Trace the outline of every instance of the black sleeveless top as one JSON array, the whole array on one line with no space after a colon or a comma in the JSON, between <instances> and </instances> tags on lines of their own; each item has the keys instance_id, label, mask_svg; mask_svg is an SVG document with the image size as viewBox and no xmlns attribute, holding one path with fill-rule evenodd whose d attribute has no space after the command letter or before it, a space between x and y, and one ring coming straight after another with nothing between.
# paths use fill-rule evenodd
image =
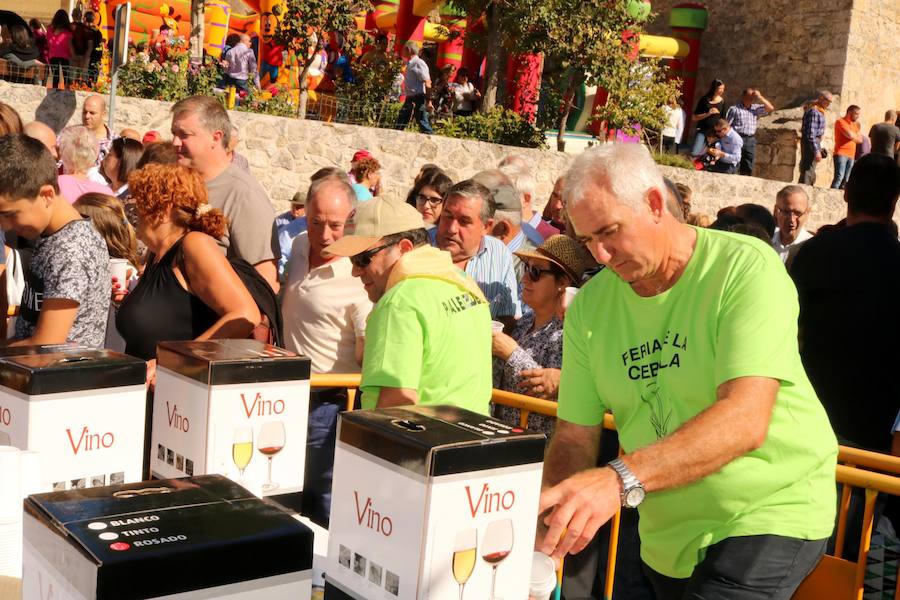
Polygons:
<instances>
[{"instance_id":1,"label":"black sleeveless top","mask_svg":"<svg viewBox=\"0 0 900 600\"><path fill-rule=\"evenodd\" d=\"M136 286L125 298L116 315L116 327L126 343L125 353L146 360L155 359L157 342L193 340L219 320L219 315L199 298L182 288L173 270L173 266L181 248L183 237L172 246L160 260L154 264L152 255Z\"/></svg>"}]
</instances>

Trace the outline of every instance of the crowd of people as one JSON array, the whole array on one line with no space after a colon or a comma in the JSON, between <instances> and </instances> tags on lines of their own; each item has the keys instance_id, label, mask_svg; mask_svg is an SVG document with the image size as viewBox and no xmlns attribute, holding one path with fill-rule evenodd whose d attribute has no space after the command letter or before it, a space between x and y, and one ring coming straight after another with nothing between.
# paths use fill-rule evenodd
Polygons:
<instances>
[{"instance_id":1,"label":"crowd of people","mask_svg":"<svg viewBox=\"0 0 900 600\"><path fill-rule=\"evenodd\" d=\"M0 103L0 224L6 233L3 260L23 263L22 287L4 266L5 300L16 322L8 344L74 343L119 349L148 361L148 385L153 386L158 341L256 337L310 357L314 373L361 373L361 408L450 403L518 425L518 410L491 404L492 387L558 401L558 419L531 415L529 426L549 436L539 548L558 557L584 549L619 506L641 507L640 542L644 582L660 598L705 597L788 598L821 557L834 524L836 441L900 455L900 417L893 389L900 319L891 305L900 276L900 242L892 218L900 190L900 165L875 151L848 166L846 219L811 233L806 228L812 208L804 187L789 184L776 195L774 213L758 203L724 208L707 228L692 210L690 188L664 179L644 145L608 144L585 151L557 181L542 213L533 168L525 157L513 154L458 182L435 164L423 165L404 199L384 193L377 157L360 149L350 165L321 168L291 200L290 210L276 216L268 196L236 149L238 133L218 99L190 97L172 106L171 133L107 130L105 101L93 95L83 103L82 124L55 132L40 121L23 124L13 108ZM346 389L316 389L311 397L304 512L327 524L337 418L347 403ZM624 456L604 456L599 449L605 411L614 413ZM124 281L111 277L110 259L124 259L130 267Z\"/></svg>"},{"instance_id":2,"label":"crowd of people","mask_svg":"<svg viewBox=\"0 0 900 600\"><path fill-rule=\"evenodd\" d=\"M679 152L679 142L683 140L696 169L729 174L752 175L756 158L756 136L760 118L773 112L776 108L758 89L750 87L743 90L738 102L726 108L725 96L726 86L722 80L714 79L706 93L700 97L688 123L680 98L672 98L665 107L666 123L660 132L663 151L675 154ZM844 189L854 162L869 153L882 154L900 161L900 116L897 109L889 109L884 114L884 120L873 124L866 135L862 130L860 120L862 109L856 105L849 105L843 116L835 119L832 151L834 175L830 188ZM833 102L833 93L822 89L815 100L804 105L801 129L799 133L801 154L799 183L815 185L817 164L829 156L829 150L822 145L827 127L825 114ZM686 130L687 124L694 127L693 132Z\"/></svg>"}]
</instances>

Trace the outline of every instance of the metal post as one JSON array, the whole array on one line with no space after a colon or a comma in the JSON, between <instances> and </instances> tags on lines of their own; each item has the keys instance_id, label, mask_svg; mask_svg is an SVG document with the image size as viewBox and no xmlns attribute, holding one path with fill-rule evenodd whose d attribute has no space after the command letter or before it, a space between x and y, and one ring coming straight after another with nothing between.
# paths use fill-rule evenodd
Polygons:
<instances>
[{"instance_id":1,"label":"metal post","mask_svg":"<svg viewBox=\"0 0 900 600\"><path fill-rule=\"evenodd\" d=\"M108 113L108 128L111 133L115 131L114 127L115 105L115 101L117 92L118 70L117 70L112 73L110 88L110 95Z\"/></svg>"}]
</instances>

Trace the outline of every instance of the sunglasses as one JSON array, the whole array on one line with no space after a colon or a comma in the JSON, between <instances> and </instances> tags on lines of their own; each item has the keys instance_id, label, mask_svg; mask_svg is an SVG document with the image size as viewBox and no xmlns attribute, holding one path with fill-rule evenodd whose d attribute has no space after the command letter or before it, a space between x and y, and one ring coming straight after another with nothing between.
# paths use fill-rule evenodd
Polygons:
<instances>
[{"instance_id":1,"label":"sunglasses","mask_svg":"<svg viewBox=\"0 0 900 600\"><path fill-rule=\"evenodd\" d=\"M535 265L531 264L524 264L524 274L528 276L532 281L537 282L545 274L550 274L554 272L550 269L542 269Z\"/></svg>"},{"instance_id":2,"label":"sunglasses","mask_svg":"<svg viewBox=\"0 0 900 600\"><path fill-rule=\"evenodd\" d=\"M437 196L429 196L422 194L416 194L416 202L421 205L429 204L433 206L437 206L443 203L443 197Z\"/></svg>"},{"instance_id":3,"label":"sunglasses","mask_svg":"<svg viewBox=\"0 0 900 600\"><path fill-rule=\"evenodd\" d=\"M377 253L393 245L393 244L386 244L363 252L350 257L350 261L352 265L358 268L365 268L370 265L371 261Z\"/></svg>"}]
</instances>

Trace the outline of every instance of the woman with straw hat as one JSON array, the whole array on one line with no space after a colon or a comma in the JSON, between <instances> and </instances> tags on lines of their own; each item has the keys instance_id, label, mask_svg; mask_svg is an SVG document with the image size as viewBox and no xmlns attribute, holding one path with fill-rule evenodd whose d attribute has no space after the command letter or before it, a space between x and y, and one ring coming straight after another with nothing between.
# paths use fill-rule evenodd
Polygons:
<instances>
[{"instance_id":1,"label":"woman with straw hat","mask_svg":"<svg viewBox=\"0 0 900 600\"><path fill-rule=\"evenodd\" d=\"M510 336L498 331L493 334L492 351L495 357L494 386L499 389L548 397L548 390L521 389L521 374L524 370L545 368L560 369L562 362L562 322L560 311L566 288L579 286L586 267L583 248L573 239L563 235L553 235L535 250L514 253L523 261L522 299L533 311L524 315L515 325ZM554 422L553 418L531 413L527 428L552 434ZM513 425L519 425L519 411L513 408L495 405L493 410L495 417Z\"/></svg>"}]
</instances>

